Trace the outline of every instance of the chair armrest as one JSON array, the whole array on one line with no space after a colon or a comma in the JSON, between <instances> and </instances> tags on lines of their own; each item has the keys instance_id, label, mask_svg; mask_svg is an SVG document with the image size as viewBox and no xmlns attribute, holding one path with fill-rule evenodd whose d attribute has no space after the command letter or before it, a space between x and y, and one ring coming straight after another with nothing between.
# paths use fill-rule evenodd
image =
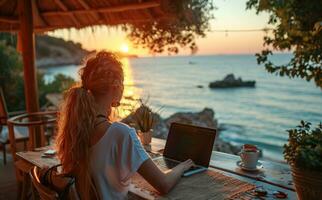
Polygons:
<instances>
[{"instance_id":1,"label":"chair armrest","mask_svg":"<svg viewBox=\"0 0 322 200\"><path fill-rule=\"evenodd\" d=\"M8 113L8 118L23 114L27 113L27 111L23 110L19 110L21 111L13 111ZM46 111L46 109L40 109L40 111Z\"/></svg>"},{"instance_id":2,"label":"chair armrest","mask_svg":"<svg viewBox=\"0 0 322 200\"><path fill-rule=\"evenodd\" d=\"M12 111L14 112L9 112L8 114L9 118L15 116L26 113L26 111Z\"/></svg>"}]
</instances>

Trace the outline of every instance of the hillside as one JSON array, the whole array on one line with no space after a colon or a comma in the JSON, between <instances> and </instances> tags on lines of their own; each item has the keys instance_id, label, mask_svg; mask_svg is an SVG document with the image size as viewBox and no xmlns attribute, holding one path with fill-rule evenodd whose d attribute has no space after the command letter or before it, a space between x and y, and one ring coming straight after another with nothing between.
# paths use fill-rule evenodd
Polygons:
<instances>
[{"instance_id":1,"label":"hillside","mask_svg":"<svg viewBox=\"0 0 322 200\"><path fill-rule=\"evenodd\" d=\"M82 48L81 43L75 43L71 41L66 41L60 38L57 38L46 35L36 35L36 55L37 61L36 63L38 67L43 67L63 65L70 64L80 64L83 58L90 53L90 52Z\"/></svg>"},{"instance_id":2,"label":"hillside","mask_svg":"<svg viewBox=\"0 0 322 200\"><path fill-rule=\"evenodd\" d=\"M39 67L60 66L63 65L76 64L74 65L81 64L84 57L93 52L84 49L80 43L76 43L71 41L67 41L63 39L50 36L46 35L36 35L36 65ZM0 41L4 41L6 45L12 46L12 47L16 48L17 39L15 34L4 33L0 33ZM131 54L127 54L119 52L113 52L120 57L125 57L136 58L138 55Z\"/></svg>"}]
</instances>

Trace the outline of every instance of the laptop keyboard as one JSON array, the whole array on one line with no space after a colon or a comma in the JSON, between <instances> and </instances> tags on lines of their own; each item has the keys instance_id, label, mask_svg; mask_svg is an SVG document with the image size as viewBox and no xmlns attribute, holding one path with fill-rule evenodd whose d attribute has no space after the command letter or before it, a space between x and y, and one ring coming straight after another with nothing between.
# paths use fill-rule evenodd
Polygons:
<instances>
[{"instance_id":1,"label":"laptop keyboard","mask_svg":"<svg viewBox=\"0 0 322 200\"><path fill-rule=\"evenodd\" d=\"M175 161L163 158L157 158L159 159L155 159L154 162L160 167L162 168L160 169L166 170L171 169L178 165L179 164L181 163ZM196 166L192 166L192 167L185 171L186 172L200 168L201 167Z\"/></svg>"},{"instance_id":2,"label":"laptop keyboard","mask_svg":"<svg viewBox=\"0 0 322 200\"><path fill-rule=\"evenodd\" d=\"M160 158L153 161L155 162L155 163L163 169L168 170L166 169L171 169L178 165L180 163L178 162L177 162L170 160L162 158Z\"/></svg>"}]
</instances>

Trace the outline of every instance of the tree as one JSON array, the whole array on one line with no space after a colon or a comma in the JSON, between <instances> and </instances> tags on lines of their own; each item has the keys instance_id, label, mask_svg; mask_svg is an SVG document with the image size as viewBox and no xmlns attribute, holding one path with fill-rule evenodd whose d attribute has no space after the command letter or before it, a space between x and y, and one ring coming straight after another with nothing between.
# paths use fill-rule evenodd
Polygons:
<instances>
[{"instance_id":1,"label":"tree","mask_svg":"<svg viewBox=\"0 0 322 200\"><path fill-rule=\"evenodd\" d=\"M70 77L63 74L59 74L55 75L53 81L49 83L46 83L43 74L39 73L38 73L38 79L37 77L38 82L39 94L40 105L44 105L47 101L46 99L46 95L50 93L62 93L68 89L74 84L76 83L74 79Z\"/></svg>"},{"instance_id":2,"label":"tree","mask_svg":"<svg viewBox=\"0 0 322 200\"><path fill-rule=\"evenodd\" d=\"M264 64L267 71L281 76L296 77L300 77L307 80L307 81L314 80L317 86L322 87L322 0L249 0L247 3L247 9L256 8L257 14L260 12L269 12L269 19L268 23L274 26L273 35L264 37L264 43L265 49L260 53L256 54L258 64ZM269 57L272 53L272 49L277 50L284 50L293 51L293 56L287 64L281 65L277 65L272 62Z\"/></svg>"},{"instance_id":3,"label":"tree","mask_svg":"<svg viewBox=\"0 0 322 200\"><path fill-rule=\"evenodd\" d=\"M132 41L135 46L140 46L148 49L152 54L164 52L166 50L169 54L174 53L178 53L180 47L184 47L188 46L194 54L197 50L197 46L195 42L196 37L205 37L205 32L210 28L209 20L213 18L212 11L214 7L211 0L177 0L175 1L161 1L163 10L169 14L168 18L156 20L158 21L137 23L129 25L124 25L123 29L128 32L128 38Z\"/></svg>"},{"instance_id":4,"label":"tree","mask_svg":"<svg viewBox=\"0 0 322 200\"><path fill-rule=\"evenodd\" d=\"M0 86L3 90L5 95L5 100L9 111L25 110L24 88L22 60L20 55L12 45L16 42L11 43L10 35L0 35ZM40 106L45 105L46 101L45 95L49 93L61 93L76 82L70 77L60 74L56 75L52 83L46 83L43 74L39 73L37 75L39 94ZM14 41L15 39L11 40Z\"/></svg>"},{"instance_id":5,"label":"tree","mask_svg":"<svg viewBox=\"0 0 322 200\"><path fill-rule=\"evenodd\" d=\"M5 95L5 99L9 110L19 110L24 107L24 101L22 100L24 96L24 91L22 75L22 61L20 56L13 47L6 45L6 41L0 41L0 86L3 90Z\"/></svg>"}]
</instances>

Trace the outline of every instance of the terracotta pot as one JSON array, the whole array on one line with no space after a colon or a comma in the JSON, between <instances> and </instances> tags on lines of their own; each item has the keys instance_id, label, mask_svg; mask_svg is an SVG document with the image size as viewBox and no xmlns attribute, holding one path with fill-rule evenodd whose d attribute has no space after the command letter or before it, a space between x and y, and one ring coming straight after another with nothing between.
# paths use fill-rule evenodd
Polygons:
<instances>
[{"instance_id":1,"label":"terracotta pot","mask_svg":"<svg viewBox=\"0 0 322 200\"><path fill-rule=\"evenodd\" d=\"M145 132L143 132L139 130L138 133L138 135L142 144L145 145L149 145L151 143L152 137L152 130Z\"/></svg>"},{"instance_id":2,"label":"terracotta pot","mask_svg":"<svg viewBox=\"0 0 322 200\"><path fill-rule=\"evenodd\" d=\"M322 172L320 172L304 170L294 167L292 167L292 175L297 194L299 200L322 200Z\"/></svg>"}]
</instances>

